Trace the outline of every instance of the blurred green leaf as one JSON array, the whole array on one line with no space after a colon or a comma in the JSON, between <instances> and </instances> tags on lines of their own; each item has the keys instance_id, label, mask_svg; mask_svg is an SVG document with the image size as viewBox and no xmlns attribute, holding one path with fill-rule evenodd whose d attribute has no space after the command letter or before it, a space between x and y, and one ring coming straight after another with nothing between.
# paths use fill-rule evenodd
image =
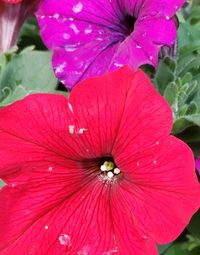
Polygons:
<instances>
[{"instance_id":1,"label":"blurred green leaf","mask_svg":"<svg viewBox=\"0 0 200 255\"><path fill-rule=\"evenodd\" d=\"M200 209L193 217L191 220L189 226L188 224L188 229L192 235L199 239L200 242Z\"/></svg>"},{"instance_id":2,"label":"blurred green leaf","mask_svg":"<svg viewBox=\"0 0 200 255\"><path fill-rule=\"evenodd\" d=\"M172 244L173 243L170 243L165 245L159 246L158 247L159 255L163 255L166 251Z\"/></svg>"},{"instance_id":3,"label":"blurred green leaf","mask_svg":"<svg viewBox=\"0 0 200 255\"><path fill-rule=\"evenodd\" d=\"M32 52L32 48L28 48L19 54L14 56L12 60L8 63L1 74L0 79L0 101L5 100L5 88L13 91L13 93L7 93L13 96L8 99L10 102L16 98L18 99L22 95L24 94L44 92L55 92L57 85L57 81L52 70L51 63L51 52L33 51ZM20 87L17 89L18 86L22 86Z\"/></svg>"}]
</instances>

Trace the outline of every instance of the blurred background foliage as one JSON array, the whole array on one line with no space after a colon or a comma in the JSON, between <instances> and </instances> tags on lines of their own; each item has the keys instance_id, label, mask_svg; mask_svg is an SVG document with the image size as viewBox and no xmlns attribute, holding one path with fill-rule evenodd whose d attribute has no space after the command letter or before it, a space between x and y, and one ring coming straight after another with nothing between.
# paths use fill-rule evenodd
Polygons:
<instances>
[{"instance_id":1,"label":"blurred background foliage","mask_svg":"<svg viewBox=\"0 0 200 255\"><path fill-rule=\"evenodd\" d=\"M177 17L179 21L178 34L178 39L173 49L163 48L160 55L160 59L158 69L156 70L149 66L144 66L143 69L150 77L155 87L167 100L173 109L174 121L173 129L172 133L189 144L196 156L200 154L200 0L190 0L178 14ZM51 64L51 54L46 48L41 40L36 19L30 17L24 25L19 36L17 46L5 54L0 55L0 108L18 100L29 94L42 92L53 93L64 93L67 97L67 91L58 81L54 75ZM177 240L169 244L163 246L159 246L159 255L200 255L200 212L197 212L187 228ZM0 180L0 187L4 183Z\"/></svg>"}]
</instances>

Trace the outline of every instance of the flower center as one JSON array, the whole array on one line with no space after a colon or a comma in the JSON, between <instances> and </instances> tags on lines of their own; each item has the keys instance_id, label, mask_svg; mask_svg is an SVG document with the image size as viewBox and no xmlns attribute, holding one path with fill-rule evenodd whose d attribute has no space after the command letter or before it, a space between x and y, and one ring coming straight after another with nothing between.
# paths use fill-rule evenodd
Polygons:
<instances>
[{"instance_id":1,"label":"flower center","mask_svg":"<svg viewBox=\"0 0 200 255\"><path fill-rule=\"evenodd\" d=\"M128 15L125 15L123 20L122 23L123 29L126 36L130 35L134 30L135 23L137 19L132 15L126 14Z\"/></svg>"},{"instance_id":2,"label":"flower center","mask_svg":"<svg viewBox=\"0 0 200 255\"><path fill-rule=\"evenodd\" d=\"M120 174L121 172L119 168L117 167L113 161L114 160L107 159L109 160L105 160L104 159L103 164L100 165L100 169L103 174L110 179L111 179L115 176Z\"/></svg>"}]
</instances>

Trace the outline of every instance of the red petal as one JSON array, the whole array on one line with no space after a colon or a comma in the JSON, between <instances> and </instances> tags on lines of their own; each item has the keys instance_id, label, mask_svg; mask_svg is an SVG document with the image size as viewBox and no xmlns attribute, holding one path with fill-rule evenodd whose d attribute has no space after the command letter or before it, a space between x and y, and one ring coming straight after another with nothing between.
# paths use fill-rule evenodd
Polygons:
<instances>
[{"instance_id":1,"label":"red petal","mask_svg":"<svg viewBox=\"0 0 200 255\"><path fill-rule=\"evenodd\" d=\"M86 145L92 142L92 149L97 156L104 154L110 154L121 153L130 143L133 151L149 145L169 134L172 126L172 111L164 99L159 95L146 76L142 71L132 72L129 68L125 67L113 73L97 78L93 78L79 83L73 90L70 97L70 102L74 107L76 116L79 121L79 126L87 127L89 136L84 136Z\"/></svg>"},{"instance_id":2,"label":"red petal","mask_svg":"<svg viewBox=\"0 0 200 255\"><path fill-rule=\"evenodd\" d=\"M118 155L116 160L118 165L124 173L124 178L121 184L121 190L118 195L118 200L125 198L134 218L135 223L137 227L144 235L152 237L157 243L162 244L173 241L181 233L188 223L194 212L198 210L200 202L200 187L195 173L194 160L192 152L186 144L176 138L171 136L157 143L153 146L134 153L128 147L124 154Z\"/></svg>"},{"instance_id":3,"label":"red petal","mask_svg":"<svg viewBox=\"0 0 200 255\"><path fill-rule=\"evenodd\" d=\"M90 184L76 182L76 190L68 186L73 186L72 182L67 174L63 174L41 179L35 178L29 183L11 188L6 186L1 192L0 203L1 214L0 223L1 230L4 234L1 238L1 246L0 250L2 255L10 255L15 254L22 255L28 253L32 255L79 254L97 255L108 254L124 254L128 255L137 254L146 255L147 253L153 255L157 254L155 242L151 240L147 240L139 236L129 210L124 215L118 208L120 201L118 200L117 204L113 204L112 197L117 195L116 190L112 190L111 185L104 185L98 180L94 181L90 181Z\"/></svg>"}]
</instances>

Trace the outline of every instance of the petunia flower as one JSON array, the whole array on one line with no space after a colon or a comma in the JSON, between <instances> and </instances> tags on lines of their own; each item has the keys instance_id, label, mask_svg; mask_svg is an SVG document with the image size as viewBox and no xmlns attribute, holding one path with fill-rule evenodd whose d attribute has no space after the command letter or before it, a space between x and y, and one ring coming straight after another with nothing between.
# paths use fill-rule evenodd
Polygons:
<instances>
[{"instance_id":1,"label":"petunia flower","mask_svg":"<svg viewBox=\"0 0 200 255\"><path fill-rule=\"evenodd\" d=\"M0 0L0 54L5 52L7 51L16 44L16 41L19 34L21 28L24 22L27 17L32 15L35 12L37 4L38 4L39 0Z\"/></svg>"},{"instance_id":2,"label":"petunia flower","mask_svg":"<svg viewBox=\"0 0 200 255\"><path fill-rule=\"evenodd\" d=\"M167 103L156 91L142 71L133 72L128 68L123 68L118 71L98 78L92 78L82 82L75 87L68 99L61 95L40 94L32 95L7 107L0 110L0 176L7 184L0 192L0 255L23 255L27 254L36 255L60 255L64 254L73 255L158 255L156 244L164 244L173 240L181 233L200 204L200 186L196 178L193 155L189 147L180 140L169 135L172 125L172 113Z\"/></svg>"},{"instance_id":3,"label":"petunia flower","mask_svg":"<svg viewBox=\"0 0 200 255\"><path fill-rule=\"evenodd\" d=\"M159 49L164 45L173 46L176 36L176 23L174 17L175 13L178 11L185 1L183 0L116 0L101 0L97 1L85 0L74 0L70 1L66 0L42 0L37 13L37 17L40 25L42 38L47 47L54 51L53 62L56 76L70 89L79 81L88 77L97 76L116 69L124 65L128 65L134 69L144 64L151 64L157 67Z\"/></svg>"}]
</instances>

